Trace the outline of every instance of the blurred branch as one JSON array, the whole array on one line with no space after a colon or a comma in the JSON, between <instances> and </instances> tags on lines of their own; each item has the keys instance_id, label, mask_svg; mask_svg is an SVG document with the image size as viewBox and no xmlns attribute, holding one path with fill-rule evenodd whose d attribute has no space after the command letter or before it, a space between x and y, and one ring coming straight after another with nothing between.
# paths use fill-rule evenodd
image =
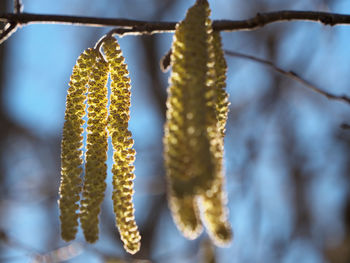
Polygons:
<instances>
[{"instance_id":1,"label":"blurred branch","mask_svg":"<svg viewBox=\"0 0 350 263\"><path fill-rule=\"evenodd\" d=\"M346 130L350 130L350 124L344 123L342 125L341 123L341 128Z\"/></svg>"},{"instance_id":2,"label":"blurred branch","mask_svg":"<svg viewBox=\"0 0 350 263\"><path fill-rule=\"evenodd\" d=\"M176 22L143 21L128 19L89 17L79 16L49 15L39 14L23 13L6 13L0 14L0 22L23 25L36 24L41 23L48 24L52 23L61 24L101 27L111 26L120 28L117 30L123 30L118 34L131 34L135 35L144 34L150 34L170 32L174 31L175 29ZM323 12L305 11L275 11L277 12L261 13L257 13L255 17L244 20L217 20L213 22L213 26L214 30L223 31L228 31L251 30L257 29L271 23L289 21L306 21L319 22L329 26L350 24L350 15ZM19 9L23 6L19 5Z\"/></svg>"},{"instance_id":3,"label":"blurred branch","mask_svg":"<svg viewBox=\"0 0 350 263\"><path fill-rule=\"evenodd\" d=\"M21 0L14 0L14 13L18 14L22 12L23 9L23 5Z\"/></svg>"},{"instance_id":4,"label":"blurred branch","mask_svg":"<svg viewBox=\"0 0 350 263\"><path fill-rule=\"evenodd\" d=\"M1 44L5 41L17 30L18 24L14 23L7 23L4 28L0 32L0 44Z\"/></svg>"},{"instance_id":5,"label":"blurred branch","mask_svg":"<svg viewBox=\"0 0 350 263\"><path fill-rule=\"evenodd\" d=\"M318 93L328 98L328 99L340 101L350 104L350 97L349 97L345 95L340 96L332 94L317 87L312 84L308 81L299 76L298 74L292 71L287 71L277 66L272 62L267 60L261 59L253 56L240 53L232 51L225 50L225 54L232 56L251 60L267 66L287 77L297 81L313 91Z\"/></svg>"}]
</instances>

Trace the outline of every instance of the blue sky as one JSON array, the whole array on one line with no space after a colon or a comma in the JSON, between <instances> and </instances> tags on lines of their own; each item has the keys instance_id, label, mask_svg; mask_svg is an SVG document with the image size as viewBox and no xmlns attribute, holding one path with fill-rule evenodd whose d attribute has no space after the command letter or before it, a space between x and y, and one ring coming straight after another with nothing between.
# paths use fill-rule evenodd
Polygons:
<instances>
[{"instance_id":1,"label":"blue sky","mask_svg":"<svg viewBox=\"0 0 350 263\"><path fill-rule=\"evenodd\" d=\"M230 95L231 109L227 130L225 159L226 163L230 218L235 234L235 240L229 248L217 249L220 262L263 262L278 262L272 246L278 239L290 243L282 258L282 262L324 262L320 250L323 246L313 240L299 238L291 240L295 220L293 210L293 189L279 146L284 137L280 130L278 119L282 113L296 124L295 134L302 152L313 158L307 169L317 172L317 179L312 179L308 186L307 202L311 206L314 237L335 242L341 240L344 228L340 219L344 199L348 186L343 176L345 159L341 147L334 142L333 133L337 126L349 120L349 106L338 102L330 101L300 85L282 77L280 89L286 89L282 99L283 112L274 112L269 116L259 117L259 105L262 94L271 88L277 73L251 61L228 57L228 91ZM70 73L77 57L85 49L92 46L109 29L103 28L97 29L59 25L30 25L19 29L7 42L6 80L4 103L9 116L38 136L43 139L60 137L64 119L65 99ZM282 68L295 71L318 86L337 94L349 93L349 70L350 52L348 47L350 28L345 26L327 27L314 23L294 22L287 25L272 25L258 32L267 36L274 30L281 31L275 61ZM162 120L154 99L146 87L151 84L151 79L143 68L140 41L135 36L127 36L119 40L128 65L132 82L132 102L130 128L133 133L137 155L135 188L136 217L141 223L144 217L144 210L150 197L145 186L153 177L162 175L158 165L161 154ZM58 248L47 245L52 226L58 224L58 211L56 206L45 207L40 201L28 202L16 201L14 197L17 192L37 187L36 183L43 179L48 164L42 164L37 157L45 155L45 151L38 153L36 147L24 141L8 150L12 154L6 162L8 182L23 180L23 184L13 183L13 196L3 202L9 210L0 226L21 242L40 251L46 252ZM109 8L107 0L98 1L68 0L57 1L23 0L26 12L111 17L121 17L149 20L154 12L153 3L139 0L123 1L114 4L115 9ZM256 42L257 36L249 32L223 33L225 48L266 58L270 56L265 44ZM284 9L316 10L346 13L350 11L350 1L337 1L334 5L326 6L317 1L266 1L254 1L267 4L269 11ZM191 241L184 240L175 227L168 214L162 217L157 237L158 254L166 253L171 245L175 248L191 247ZM213 19L241 19L253 16L256 10L244 1L211 1ZM250 138L261 138L261 151L258 158L246 168L243 164L249 153L246 142ZM176 21L182 19L186 10L190 5L188 1L179 1L175 8L165 11L162 20ZM169 50L173 34L165 34L158 37L161 44L157 54L159 58ZM83 250L81 255L70 262L102 262L100 257L88 250ZM28 262L29 257L20 249L10 249L7 256L15 256L10 262ZM95 248L113 252L121 250L113 246L105 233ZM47 209L57 214L54 223L48 218ZM169 73L162 75L162 82L166 90ZM257 203L260 207L259 220L255 219ZM57 179L53 184L58 187L59 171L56 166ZM242 113L237 110L241 104L247 109ZM242 178L241 167L249 177ZM111 202L106 199L106 207L111 206ZM106 196L111 196L109 187ZM60 240L59 246L66 245ZM78 240L83 240L80 232Z\"/></svg>"}]
</instances>

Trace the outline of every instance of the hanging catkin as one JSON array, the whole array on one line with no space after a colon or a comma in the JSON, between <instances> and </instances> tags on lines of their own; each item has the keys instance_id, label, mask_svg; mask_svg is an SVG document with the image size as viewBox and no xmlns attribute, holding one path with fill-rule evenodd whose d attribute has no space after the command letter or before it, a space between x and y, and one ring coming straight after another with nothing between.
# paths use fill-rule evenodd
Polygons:
<instances>
[{"instance_id":1,"label":"hanging catkin","mask_svg":"<svg viewBox=\"0 0 350 263\"><path fill-rule=\"evenodd\" d=\"M168 92L167 109L164 142L164 148L165 162L169 187L169 204L175 223L185 237L194 238L200 234L201 226L198 209L198 200L203 214L203 219L213 240L219 245L227 244L231 239L232 233L227 219L226 196L223 189L224 179L223 163L224 145L223 141L228 109L228 97L225 90L226 70L226 65L222 51L220 35L212 32L212 26L209 16L210 12L208 2L204 0L198 0L194 6L189 9L184 20L177 25L173 42L171 60L172 70Z\"/></svg>"},{"instance_id":2,"label":"hanging catkin","mask_svg":"<svg viewBox=\"0 0 350 263\"><path fill-rule=\"evenodd\" d=\"M208 75L208 70L210 59L210 54L209 50L210 44L211 23L208 17L210 12L207 3L197 2L194 6L189 9L184 20L177 25L173 43L171 60L172 66L172 71L170 79L170 86L168 90L169 95L167 103L168 107L164 141L165 149L165 161L168 177L172 183L175 193L179 195L195 194L202 193L210 189L214 179L215 160L213 143L215 139L214 135L216 127L215 111L211 101L215 94ZM186 167L186 173L179 172L173 163L180 163Z\"/></svg>"},{"instance_id":3,"label":"hanging catkin","mask_svg":"<svg viewBox=\"0 0 350 263\"><path fill-rule=\"evenodd\" d=\"M81 181L80 176L82 172L81 166L83 162L82 157L82 150L83 130L82 126L84 122L83 118L85 114L85 101L86 85L89 79L89 73L95 64L96 54L93 49L87 49L78 58L70 79L68 92L66 102L65 120L64 124L61 148L61 183L59 192L60 198L59 202L61 226L61 234L63 239L67 241L74 239L77 231L78 221L78 216L77 211L79 207L79 197L81 190Z\"/></svg>"},{"instance_id":4,"label":"hanging catkin","mask_svg":"<svg viewBox=\"0 0 350 263\"><path fill-rule=\"evenodd\" d=\"M136 253L140 248L140 237L134 216L134 207L132 202L133 190L134 168L133 163L135 159L135 150L132 148L134 143L131 132L128 129L128 124L130 112L129 108L130 106L131 89L129 74L119 45L114 37L108 37L103 44L103 49L108 62L111 75L111 94L110 101L108 130L111 137L114 150L114 156L113 154L114 164L112 169L113 177L113 185L114 189L112 195L114 207L114 211L116 215L116 221L125 249L132 254Z\"/></svg>"},{"instance_id":5,"label":"hanging catkin","mask_svg":"<svg viewBox=\"0 0 350 263\"><path fill-rule=\"evenodd\" d=\"M81 210L80 219L85 238L89 242L95 242L98 238L98 227L100 208L102 202L104 198L104 192L106 188L105 180L107 173L107 168L106 164L107 156L107 105L108 101L107 96L108 65L100 54L96 51L99 55L95 66L90 73L90 79L88 83L88 118L86 156L83 195L81 202Z\"/></svg>"},{"instance_id":6,"label":"hanging catkin","mask_svg":"<svg viewBox=\"0 0 350 263\"><path fill-rule=\"evenodd\" d=\"M217 245L226 245L232 240L232 231L228 219L226 204L227 200L226 194L224 191L224 171L223 167L224 145L225 126L227 118L229 101L228 103L228 96L225 90L226 86L226 75L227 67L222 48L220 34L214 31L213 36L214 57L215 81L214 80L215 86L216 96L215 106L218 129L217 139L216 164L216 179L217 184L212 191L208 191L203 195L201 206L203 210L203 216L206 226L211 237Z\"/></svg>"},{"instance_id":7,"label":"hanging catkin","mask_svg":"<svg viewBox=\"0 0 350 263\"><path fill-rule=\"evenodd\" d=\"M209 56L208 50L210 25L206 25L209 14L208 4L197 3L189 9L184 20L177 24L173 42L171 60L172 69L168 91L167 110L164 141L164 156L169 188L168 194L169 204L176 225L185 237L194 238L201 233L201 225L195 195L207 191L212 183L215 167L213 154L210 147L210 139L207 129L207 116L215 114L206 102L206 96L213 96L208 93L207 79Z\"/></svg>"}]
</instances>

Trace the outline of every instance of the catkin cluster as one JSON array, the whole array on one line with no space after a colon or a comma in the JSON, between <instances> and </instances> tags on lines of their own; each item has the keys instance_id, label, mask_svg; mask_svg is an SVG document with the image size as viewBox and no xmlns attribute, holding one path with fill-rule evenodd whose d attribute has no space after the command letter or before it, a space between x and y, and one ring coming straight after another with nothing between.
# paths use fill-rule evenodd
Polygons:
<instances>
[{"instance_id":1,"label":"catkin cluster","mask_svg":"<svg viewBox=\"0 0 350 263\"><path fill-rule=\"evenodd\" d=\"M210 18L210 10L207 1L198 0L194 6L189 9L184 20L177 25L173 42L171 60L172 70L168 91L167 110L164 141L164 152L169 192L169 205L178 228L186 237L192 239L197 237L202 231L200 212L202 212L202 219L215 243L221 245L229 243L232 237L232 232L227 217L226 196L224 192L223 145L228 108L228 97L225 91L226 65L221 45L220 35L213 32Z\"/></svg>"},{"instance_id":2,"label":"catkin cluster","mask_svg":"<svg viewBox=\"0 0 350 263\"><path fill-rule=\"evenodd\" d=\"M78 221L79 216L77 212L79 205L81 186L82 181L80 177L82 172L81 166L83 162L82 156L83 136L83 130L82 126L84 123L86 94L87 90L86 86L89 80L89 75L95 64L96 58L96 54L93 49L87 49L79 57L73 69L70 81L66 102L65 120L63 130L61 149L61 183L59 191L60 196L59 207L61 212L60 216L61 224L61 235L64 240L69 241L74 239L77 231Z\"/></svg>"},{"instance_id":3,"label":"catkin cluster","mask_svg":"<svg viewBox=\"0 0 350 263\"><path fill-rule=\"evenodd\" d=\"M132 147L134 143L128 128L131 87L127 68L119 46L115 38L108 36L103 41L104 56L98 49L87 49L78 59L72 74L68 92L62 142L62 174L59 205L61 213L61 230L62 238L67 241L75 239L79 217L86 241L93 243L98 239L98 229L100 209L106 187L105 181L107 173L107 143L108 133L111 137L114 151L113 180L113 201L117 224L125 249L130 253L135 254L140 248L140 237L134 216L134 209L132 201L133 189L135 151ZM84 116L86 115L86 101L88 106L87 111L87 136L85 162L85 174L82 188L82 181L81 176L82 172L83 156L82 148ZM109 72L111 77L111 91L109 112L107 111L108 101L108 93L107 84ZM80 202L80 193L82 197Z\"/></svg>"}]
</instances>

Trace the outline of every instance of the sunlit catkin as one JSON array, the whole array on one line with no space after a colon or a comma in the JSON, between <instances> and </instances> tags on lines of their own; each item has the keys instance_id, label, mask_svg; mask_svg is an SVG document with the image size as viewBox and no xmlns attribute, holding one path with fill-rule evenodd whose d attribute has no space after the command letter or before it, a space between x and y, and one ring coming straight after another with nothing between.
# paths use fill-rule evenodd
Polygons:
<instances>
[{"instance_id":1,"label":"sunlit catkin","mask_svg":"<svg viewBox=\"0 0 350 263\"><path fill-rule=\"evenodd\" d=\"M167 120L165 125L164 152L167 175L171 182L175 194L180 195L197 194L202 193L210 189L214 179L215 162L213 145L215 138L216 121L212 98L216 95L208 73L212 63L210 57L211 22L208 17L210 13L208 3L204 1L199 1L189 9L184 20L177 25L173 42L171 60L172 70L168 92L167 109ZM178 170L179 165L186 168Z\"/></svg>"},{"instance_id":2,"label":"sunlit catkin","mask_svg":"<svg viewBox=\"0 0 350 263\"><path fill-rule=\"evenodd\" d=\"M129 74L119 45L114 37L108 37L103 44L103 49L108 62L111 75L111 89L108 130L111 137L114 150L114 164L112 169L113 177L113 185L114 189L112 195L114 207L114 211L116 215L116 223L126 250L132 254L136 253L140 248L140 237L134 216L134 207L132 202L133 190L134 168L133 163L135 159L135 150L132 148L134 143L131 132L128 129L130 99L131 95L130 88L131 88Z\"/></svg>"},{"instance_id":3,"label":"sunlit catkin","mask_svg":"<svg viewBox=\"0 0 350 263\"><path fill-rule=\"evenodd\" d=\"M108 64L103 59L101 54L97 51L99 55L95 66L90 73L90 79L88 83L88 117L86 155L84 184L83 193L83 197L81 201L81 208L80 219L85 238L89 242L95 242L98 238L98 227L100 208L102 202L104 198L104 193L106 186L105 180L107 173L107 168L106 164L107 156L107 105L108 101L107 96Z\"/></svg>"},{"instance_id":4,"label":"sunlit catkin","mask_svg":"<svg viewBox=\"0 0 350 263\"><path fill-rule=\"evenodd\" d=\"M225 127L227 118L229 101L228 103L228 96L225 90L226 86L226 74L227 68L221 44L221 38L219 32L214 32L213 44L215 57L214 61L215 77L216 95L217 93L215 105L217 122L218 127L216 159L216 177L217 186L213 187L212 191L206 192L202 197L201 207L203 211L203 219L210 235L216 245L226 245L232 240L232 231L228 220L226 204L227 204L227 199L226 194L224 191L224 175L223 166L224 144Z\"/></svg>"},{"instance_id":5,"label":"sunlit catkin","mask_svg":"<svg viewBox=\"0 0 350 263\"><path fill-rule=\"evenodd\" d=\"M94 64L96 57L96 53L91 49L87 49L78 58L70 79L68 92L66 102L65 120L64 124L61 148L61 183L59 192L60 196L59 205L60 210L61 232L62 238L67 241L74 239L77 231L78 221L78 216L77 211L79 207L79 197L81 190L81 181L80 176L82 172L81 166L83 162L82 157L82 150L83 130L82 126L84 122L83 118L85 114L85 105L84 103L86 98L85 94L87 90L86 85L89 79L89 74Z\"/></svg>"},{"instance_id":6,"label":"sunlit catkin","mask_svg":"<svg viewBox=\"0 0 350 263\"><path fill-rule=\"evenodd\" d=\"M164 151L165 163L169 187L169 205L175 222L186 237L191 237L200 232L190 229L200 229L201 225L198 216L196 200L197 195L202 195L209 191L213 192L213 185L218 186L215 182L216 176L215 154L217 149L217 124L215 110L215 89L214 85L215 71L213 67L214 63L214 56L212 43L212 34L211 22L209 18L210 11L207 1L197 1L195 5L188 10L185 19L177 25L173 42L171 60L172 70L168 92L167 109L164 142ZM184 226L184 222L191 222L187 219L192 218L192 225ZM188 200L195 200L193 206Z\"/></svg>"}]
</instances>

